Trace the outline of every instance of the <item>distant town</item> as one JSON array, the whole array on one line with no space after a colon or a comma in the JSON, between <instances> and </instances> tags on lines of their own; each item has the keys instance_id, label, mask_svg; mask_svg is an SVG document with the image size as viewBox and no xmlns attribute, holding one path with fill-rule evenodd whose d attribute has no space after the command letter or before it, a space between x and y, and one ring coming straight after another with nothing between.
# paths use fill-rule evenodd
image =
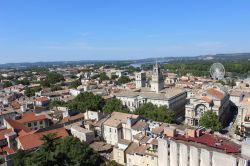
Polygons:
<instances>
[{"instance_id":1,"label":"distant town","mask_svg":"<svg viewBox=\"0 0 250 166\"><path fill-rule=\"evenodd\" d=\"M134 61L92 62L56 63L48 63L27 65L21 64L17 65L11 64L1 65L0 72L0 161L3 165L11 166L42 165L89 165L118 166L122 165L131 166L221 166L225 164L229 166L246 166L250 165L250 54L220 55L179 58L158 58Z\"/></svg>"}]
</instances>

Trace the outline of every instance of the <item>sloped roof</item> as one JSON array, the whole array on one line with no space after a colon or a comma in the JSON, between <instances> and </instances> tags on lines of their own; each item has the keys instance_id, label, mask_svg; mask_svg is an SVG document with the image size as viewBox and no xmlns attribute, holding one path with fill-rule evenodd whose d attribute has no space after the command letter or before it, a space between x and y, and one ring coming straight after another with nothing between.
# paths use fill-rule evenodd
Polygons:
<instances>
[{"instance_id":1,"label":"sloped roof","mask_svg":"<svg viewBox=\"0 0 250 166\"><path fill-rule=\"evenodd\" d=\"M40 132L34 132L36 133L31 132L31 134L29 134L22 136L17 137L17 138L20 142L21 146L22 146L23 150L27 150L36 148L43 144L43 141L41 139L43 136L51 133L55 133L57 136L57 138L63 138L67 136L68 136L68 134L64 127L60 128L59 128L46 131Z\"/></svg>"},{"instance_id":2,"label":"sloped roof","mask_svg":"<svg viewBox=\"0 0 250 166\"><path fill-rule=\"evenodd\" d=\"M133 144L132 142L128 148L127 147L126 153L131 154L136 154L134 153L138 154L143 155L145 154L148 147L149 146L144 145L140 145L137 143L133 142Z\"/></svg>"},{"instance_id":3,"label":"sloped roof","mask_svg":"<svg viewBox=\"0 0 250 166\"><path fill-rule=\"evenodd\" d=\"M5 134L13 132L12 131L12 129L2 129L4 130L0 130L0 140L6 139L5 138Z\"/></svg>"},{"instance_id":4,"label":"sloped roof","mask_svg":"<svg viewBox=\"0 0 250 166\"><path fill-rule=\"evenodd\" d=\"M50 100L46 97L38 97L40 98L36 98L35 100L41 102L46 102Z\"/></svg>"},{"instance_id":5,"label":"sloped roof","mask_svg":"<svg viewBox=\"0 0 250 166\"><path fill-rule=\"evenodd\" d=\"M207 94L210 95L215 98L221 100L223 100L225 96L225 95L226 94L221 91L215 88L210 88L207 90Z\"/></svg>"},{"instance_id":6,"label":"sloped roof","mask_svg":"<svg viewBox=\"0 0 250 166\"><path fill-rule=\"evenodd\" d=\"M138 118L139 115L127 114L128 113L117 112L113 112L111 115L111 117L107 119L104 123L104 125L115 127L116 127L122 123L126 123L129 118L135 119Z\"/></svg>"},{"instance_id":7,"label":"sloped roof","mask_svg":"<svg viewBox=\"0 0 250 166\"><path fill-rule=\"evenodd\" d=\"M79 113L79 114L72 116L68 116L62 119L63 120L59 123L65 123L70 122L75 120L84 118L84 113Z\"/></svg>"},{"instance_id":8,"label":"sloped roof","mask_svg":"<svg viewBox=\"0 0 250 166\"><path fill-rule=\"evenodd\" d=\"M24 132L28 132L31 130L23 124L15 120L9 119L5 119L6 121L13 129L18 131L18 132L22 130L26 131Z\"/></svg>"},{"instance_id":9,"label":"sloped roof","mask_svg":"<svg viewBox=\"0 0 250 166\"><path fill-rule=\"evenodd\" d=\"M30 122L44 120L48 118L44 115L36 115L35 113L31 112L25 112L27 113L23 113L22 118L18 120L15 121L22 123L26 123Z\"/></svg>"}]
</instances>

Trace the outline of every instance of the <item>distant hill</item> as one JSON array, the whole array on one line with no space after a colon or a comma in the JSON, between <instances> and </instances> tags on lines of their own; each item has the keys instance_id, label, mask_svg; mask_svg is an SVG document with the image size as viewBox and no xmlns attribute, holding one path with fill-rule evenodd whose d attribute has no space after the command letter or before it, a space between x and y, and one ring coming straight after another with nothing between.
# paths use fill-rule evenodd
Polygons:
<instances>
[{"instance_id":1,"label":"distant hill","mask_svg":"<svg viewBox=\"0 0 250 166\"><path fill-rule=\"evenodd\" d=\"M0 68L19 68L38 67L59 66L64 65L74 65L93 64L113 64L117 63L132 64L138 63L142 64L147 63L153 63L157 61L160 63L163 63L176 60L198 60L196 59L205 60L249 60L250 58L250 53L226 53L224 54L204 55L195 56L187 57L181 56L183 57L165 57L149 58L134 60L90 60L70 61L65 61L45 62L33 62L35 63L30 62L18 63L14 63L0 64Z\"/></svg>"},{"instance_id":2,"label":"distant hill","mask_svg":"<svg viewBox=\"0 0 250 166\"><path fill-rule=\"evenodd\" d=\"M197 57L200 59L207 60L211 59L218 60L216 59L221 60L229 60L228 58L230 58L230 60L235 60L248 59L250 58L250 53L224 53L226 54L222 54L208 55L202 55Z\"/></svg>"}]
</instances>

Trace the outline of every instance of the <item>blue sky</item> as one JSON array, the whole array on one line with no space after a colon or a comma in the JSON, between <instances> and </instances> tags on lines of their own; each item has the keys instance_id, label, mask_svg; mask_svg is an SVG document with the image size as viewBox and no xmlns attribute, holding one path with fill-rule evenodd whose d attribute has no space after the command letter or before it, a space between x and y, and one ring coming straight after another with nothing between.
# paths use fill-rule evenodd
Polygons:
<instances>
[{"instance_id":1,"label":"blue sky","mask_svg":"<svg viewBox=\"0 0 250 166\"><path fill-rule=\"evenodd\" d=\"M171 1L163 0L85 0L0 0L0 63L17 62L53 61L68 60L85 60L134 59L151 57L180 56L192 56L204 54L226 53L239 52L250 52L250 0L173 0Z\"/></svg>"}]
</instances>

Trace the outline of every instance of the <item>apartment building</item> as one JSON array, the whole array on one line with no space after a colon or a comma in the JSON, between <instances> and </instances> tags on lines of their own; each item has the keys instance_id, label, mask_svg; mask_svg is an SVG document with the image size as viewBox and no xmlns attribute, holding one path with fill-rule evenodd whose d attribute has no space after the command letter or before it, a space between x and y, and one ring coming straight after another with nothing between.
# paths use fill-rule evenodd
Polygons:
<instances>
[{"instance_id":1,"label":"apartment building","mask_svg":"<svg viewBox=\"0 0 250 166\"><path fill-rule=\"evenodd\" d=\"M136 123L140 118L139 115L136 115L118 112L113 112L109 118L103 123L103 137L106 142L112 145L116 145L120 139L128 140L130 141L132 140L132 136L131 129L132 125Z\"/></svg>"}]
</instances>

